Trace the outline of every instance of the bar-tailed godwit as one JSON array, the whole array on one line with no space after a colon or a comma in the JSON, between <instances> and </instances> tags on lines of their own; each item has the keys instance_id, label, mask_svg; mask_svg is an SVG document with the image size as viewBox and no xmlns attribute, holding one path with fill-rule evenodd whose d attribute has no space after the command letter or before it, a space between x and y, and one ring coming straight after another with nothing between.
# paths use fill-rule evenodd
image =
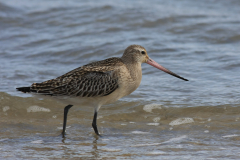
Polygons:
<instances>
[{"instance_id":1,"label":"bar-tailed godwit","mask_svg":"<svg viewBox=\"0 0 240 160\"><path fill-rule=\"evenodd\" d=\"M92 126L96 134L100 135L97 128L97 117L98 111L102 105L112 103L123 97L128 95L138 88L140 84L142 77L142 71L141 64L146 63L155 67L167 73L183 80L188 81L188 80L174 73L155 62L154 60L150 59L145 48L139 45L132 45L126 48L121 58L117 58L115 57L100 61L90 63L81 67L75 69L59 77L40 83L34 83L29 87L21 87L16 89L25 93L31 93L55 97L55 98L67 100L69 104L64 109L64 115L62 136L65 137L66 126L68 110L74 105L82 103L86 105L95 107L93 121Z\"/></svg>"}]
</instances>

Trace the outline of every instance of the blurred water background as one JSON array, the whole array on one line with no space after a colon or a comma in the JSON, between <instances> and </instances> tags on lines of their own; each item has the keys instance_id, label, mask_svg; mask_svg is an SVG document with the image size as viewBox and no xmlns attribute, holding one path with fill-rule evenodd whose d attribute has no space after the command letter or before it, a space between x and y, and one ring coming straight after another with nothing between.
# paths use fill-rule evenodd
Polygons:
<instances>
[{"instance_id":1,"label":"blurred water background","mask_svg":"<svg viewBox=\"0 0 240 160\"><path fill-rule=\"evenodd\" d=\"M162 0L142 1L115 1L105 0L101 1L29 0L0 0L0 159L129 159L240 159L240 80L240 0L204 0L200 1L182 0L176 0L166 1ZM95 136L91 126L93 115L93 109L86 106L74 107L70 110L68 120L67 139L62 139L60 135L62 126L64 105L51 99L37 99L28 94L24 94L16 91L16 87L28 86L35 82L40 82L54 78L82 65L111 57L120 57L126 47L132 44L139 44L146 48L150 57L160 64L191 81L186 82L166 74L146 64L142 64L143 72L143 78L140 87L129 96L121 99L113 104L103 106L100 110L98 120L98 127L103 136L99 138Z\"/></svg>"}]
</instances>

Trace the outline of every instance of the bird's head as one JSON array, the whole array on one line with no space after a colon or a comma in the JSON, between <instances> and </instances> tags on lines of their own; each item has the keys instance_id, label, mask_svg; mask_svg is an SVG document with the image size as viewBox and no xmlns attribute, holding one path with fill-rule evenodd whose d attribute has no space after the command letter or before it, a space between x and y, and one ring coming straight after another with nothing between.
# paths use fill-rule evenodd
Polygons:
<instances>
[{"instance_id":1,"label":"bird's head","mask_svg":"<svg viewBox=\"0 0 240 160\"><path fill-rule=\"evenodd\" d=\"M130 45L130 46L126 48L122 57L123 61L127 62L128 63L146 63L153 66L154 67L159 69L171 75L186 81L188 81L188 80L174 73L160 65L149 57L145 48L139 45Z\"/></svg>"},{"instance_id":2,"label":"bird's head","mask_svg":"<svg viewBox=\"0 0 240 160\"><path fill-rule=\"evenodd\" d=\"M122 59L123 59L131 63L146 63L149 59L149 57L145 48L139 45L130 45L130 46L126 48L122 57Z\"/></svg>"}]
</instances>

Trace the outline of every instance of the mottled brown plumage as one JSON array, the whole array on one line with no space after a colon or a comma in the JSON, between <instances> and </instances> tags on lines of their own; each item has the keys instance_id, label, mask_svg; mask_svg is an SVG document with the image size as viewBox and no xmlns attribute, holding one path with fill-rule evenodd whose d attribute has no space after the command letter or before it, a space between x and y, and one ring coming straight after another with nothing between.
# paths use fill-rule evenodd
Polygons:
<instances>
[{"instance_id":1,"label":"mottled brown plumage","mask_svg":"<svg viewBox=\"0 0 240 160\"><path fill-rule=\"evenodd\" d=\"M110 58L108 59L91 63L75 69L55 79L50 80L40 83L33 83L29 91L43 94L55 96L63 96L89 97L104 96L108 95L114 91L118 88L118 79L116 67L124 64L120 58Z\"/></svg>"}]
</instances>

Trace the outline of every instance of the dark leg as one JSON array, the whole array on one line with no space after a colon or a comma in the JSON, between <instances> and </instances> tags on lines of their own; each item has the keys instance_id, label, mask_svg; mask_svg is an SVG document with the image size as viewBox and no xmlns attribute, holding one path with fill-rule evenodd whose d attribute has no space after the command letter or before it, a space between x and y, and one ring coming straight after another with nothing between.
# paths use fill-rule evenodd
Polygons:
<instances>
[{"instance_id":1,"label":"dark leg","mask_svg":"<svg viewBox=\"0 0 240 160\"><path fill-rule=\"evenodd\" d=\"M93 121L92 124L92 126L95 132L99 137L100 135L97 128L97 112L95 109Z\"/></svg>"},{"instance_id":2,"label":"dark leg","mask_svg":"<svg viewBox=\"0 0 240 160\"><path fill-rule=\"evenodd\" d=\"M69 109L74 105L69 105L65 107L64 110L64 116L63 125L62 138L65 138L65 132L66 128L67 116Z\"/></svg>"}]
</instances>

